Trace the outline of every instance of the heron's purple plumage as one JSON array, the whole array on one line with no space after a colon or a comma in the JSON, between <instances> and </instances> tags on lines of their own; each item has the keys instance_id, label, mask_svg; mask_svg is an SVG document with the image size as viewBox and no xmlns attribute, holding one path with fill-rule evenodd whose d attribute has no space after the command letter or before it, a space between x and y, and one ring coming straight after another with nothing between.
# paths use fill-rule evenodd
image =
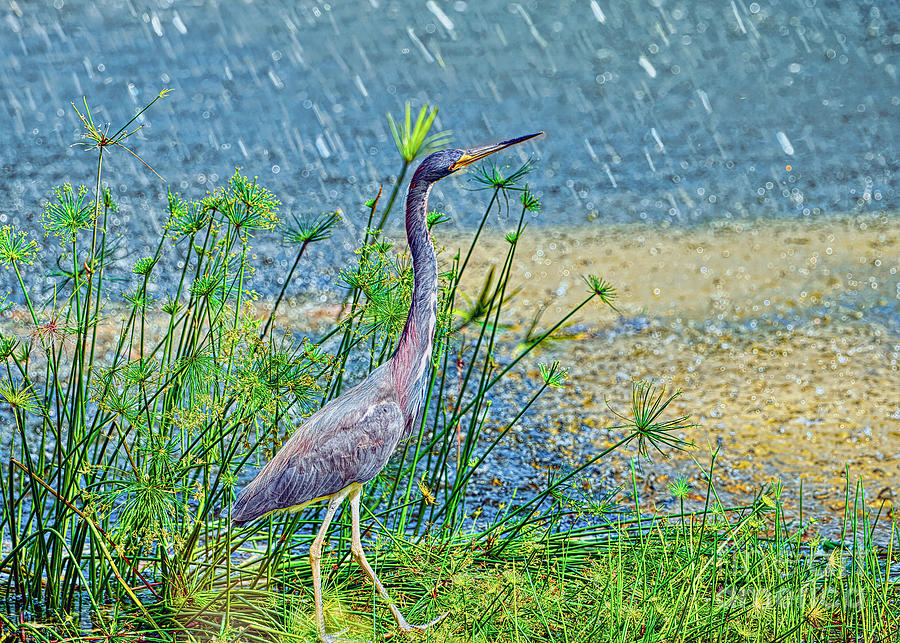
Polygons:
<instances>
[{"instance_id":1,"label":"heron's purple plumage","mask_svg":"<svg viewBox=\"0 0 900 643\"><path fill-rule=\"evenodd\" d=\"M410 183L406 205L406 231L413 261L414 285L408 318L394 355L361 383L325 405L298 428L276 455L241 492L232 509L232 520L240 525L274 511L296 507L317 499L332 496L354 484L369 481L382 469L400 441L408 438L421 418L435 331L438 281L436 257L427 225L427 202L432 184L468 164L506 147L537 136L533 134L497 144L465 151L456 149L438 151L426 157L416 170Z\"/></svg>"},{"instance_id":2,"label":"heron's purple plumage","mask_svg":"<svg viewBox=\"0 0 900 643\"><path fill-rule=\"evenodd\" d=\"M297 506L314 499L329 496L355 482L362 483L372 479L383 467L397 446L404 424L403 414L387 368L381 367L361 383L327 404L298 428L278 453L243 490L232 509L232 519L239 525L271 512Z\"/></svg>"}]
</instances>

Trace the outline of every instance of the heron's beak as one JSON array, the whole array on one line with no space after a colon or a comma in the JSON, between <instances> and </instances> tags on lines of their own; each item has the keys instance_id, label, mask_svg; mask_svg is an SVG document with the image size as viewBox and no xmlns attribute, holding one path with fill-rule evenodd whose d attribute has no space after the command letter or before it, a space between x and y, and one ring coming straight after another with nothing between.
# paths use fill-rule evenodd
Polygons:
<instances>
[{"instance_id":1,"label":"heron's beak","mask_svg":"<svg viewBox=\"0 0 900 643\"><path fill-rule=\"evenodd\" d=\"M536 133L501 142L497 144L466 150L461 158L452 164L449 169L455 171L496 152L543 134L543 131Z\"/></svg>"}]
</instances>

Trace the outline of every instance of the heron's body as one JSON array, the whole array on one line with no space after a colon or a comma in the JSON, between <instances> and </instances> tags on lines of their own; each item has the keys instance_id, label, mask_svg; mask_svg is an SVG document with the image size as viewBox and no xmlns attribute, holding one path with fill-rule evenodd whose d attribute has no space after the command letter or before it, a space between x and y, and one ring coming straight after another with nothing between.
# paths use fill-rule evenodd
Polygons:
<instances>
[{"instance_id":1,"label":"heron's body","mask_svg":"<svg viewBox=\"0 0 900 643\"><path fill-rule=\"evenodd\" d=\"M299 509L312 502L329 497L354 483L366 483L381 470L401 438L404 419L398 397L390 387L390 364L385 364L364 381L328 403L297 429L276 457L268 463L241 495L232 512L235 522L242 524L274 511ZM351 409L345 408L348 401L354 403Z\"/></svg>"},{"instance_id":2,"label":"heron's body","mask_svg":"<svg viewBox=\"0 0 900 643\"><path fill-rule=\"evenodd\" d=\"M421 418L436 321L438 279L436 257L427 225L427 200L432 184L477 159L537 135L536 134L473 150L446 150L429 155L419 166L410 182L406 207L406 231L413 261L414 285L409 315L394 355L359 384L326 404L299 427L275 456L241 492L232 509L232 520L239 525L276 511L297 510L313 502L329 499L329 504L322 525L310 549L316 605L316 617L320 640L332 640L325 632L319 564L322 544L333 516L344 499L349 497L352 511L352 553L376 586L403 630L416 629L407 622L393 604L365 557L361 542L359 508L362 485L378 474L401 441L408 438Z\"/></svg>"},{"instance_id":3,"label":"heron's body","mask_svg":"<svg viewBox=\"0 0 900 643\"><path fill-rule=\"evenodd\" d=\"M426 222L427 193L431 184L423 184L413 177L407 204L407 231L413 255L414 286L410 313L397 350L391 359L376 369L362 382L326 404L298 428L276 455L241 493L232 509L232 521L242 524L274 511L299 509L313 502L332 496L352 484L369 482L382 469L400 441L409 437L421 412L436 320L437 288L437 263Z\"/></svg>"},{"instance_id":4,"label":"heron's body","mask_svg":"<svg viewBox=\"0 0 900 643\"><path fill-rule=\"evenodd\" d=\"M234 521L241 524L278 510L297 510L313 502L329 497L354 483L362 484L372 479L383 467L401 439L408 435L408 422L403 412L401 400L391 385L392 373L391 364L387 363L375 371L364 381L328 403L299 427L276 457L268 463L241 495L233 510ZM349 402L355 403L351 409L345 408Z\"/></svg>"}]
</instances>

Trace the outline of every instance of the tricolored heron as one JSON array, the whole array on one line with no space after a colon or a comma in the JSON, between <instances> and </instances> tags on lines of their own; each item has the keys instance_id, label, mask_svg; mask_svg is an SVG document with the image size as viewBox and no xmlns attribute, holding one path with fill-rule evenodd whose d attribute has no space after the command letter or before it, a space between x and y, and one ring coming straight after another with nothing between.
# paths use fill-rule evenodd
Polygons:
<instances>
[{"instance_id":1,"label":"tricolored heron","mask_svg":"<svg viewBox=\"0 0 900 643\"><path fill-rule=\"evenodd\" d=\"M240 525L275 511L286 510L295 511L315 502L329 500L325 516L310 549L318 634L322 641L334 640L326 634L322 601L320 563L322 545L333 517L344 500L349 498L352 515L351 553L388 605L402 631L422 630L442 619L420 626L410 625L397 608L365 557L360 534L360 498L363 485L381 471L400 441L407 439L421 418L435 331L438 281L436 256L426 222L427 200L433 184L460 169L491 154L539 135L538 133L479 148L442 150L427 156L415 171L409 186L406 207L406 231L413 262L414 284L410 310L395 353L362 382L326 404L297 429L275 456L240 493L232 508L232 521Z\"/></svg>"}]
</instances>

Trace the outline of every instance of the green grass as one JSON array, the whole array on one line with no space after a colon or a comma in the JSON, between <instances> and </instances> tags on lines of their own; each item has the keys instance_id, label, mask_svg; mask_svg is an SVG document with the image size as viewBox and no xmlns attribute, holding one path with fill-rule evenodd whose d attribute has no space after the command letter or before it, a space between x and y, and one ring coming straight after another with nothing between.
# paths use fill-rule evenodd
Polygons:
<instances>
[{"instance_id":1,"label":"green grass","mask_svg":"<svg viewBox=\"0 0 900 643\"><path fill-rule=\"evenodd\" d=\"M413 622L426 622L447 611L450 616L422 638L437 641L822 641L894 641L900 632L900 595L897 584L896 524L888 530L886 542L876 545L871 538L872 524L854 519L864 505L861 489L851 493L848 486L848 512L841 542L818 538L810 525L793 525L785 516L777 488L767 490L746 507L726 510L715 504L715 488L707 489L707 503L700 511L654 518L638 505L631 516L602 526L563 528L566 519L596 513L595 508L561 494L539 521L530 521L523 530L504 518L474 533L412 539L375 528L369 558ZM304 641L315 639L308 563L303 557L282 560L275 586L251 587L249 576L232 589L229 639ZM332 570L326 581L326 620L333 631L349 628L349 638L388 641L398 634L393 619L364 576L346 558L347 524L335 536L322 568ZM220 632L227 596L210 592L191 594L191 609L181 605L179 622L184 639L199 640ZM887 572L891 562L896 567L892 579Z\"/></svg>"},{"instance_id":2,"label":"green grass","mask_svg":"<svg viewBox=\"0 0 900 643\"><path fill-rule=\"evenodd\" d=\"M238 530L228 520L241 469L268 460L297 423L391 356L405 319L411 290L411 266L381 230L398 189L380 210L380 193L356 213L369 223L355 262L341 273L347 293L340 316L322 336L297 338L279 324L279 307L293 292L290 278L303 263L309 245L327 238L339 215L283 216L277 196L240 172L202 199L169 192L165 228L149 256L137 257L128 273L111 262L120 241L107 236L107 221L118 208L104 180L114 153L123 153L135 116L110 137L84 104L85 148L98 159L92 188L64 186L51 190L41 223L59 246L42 249L24 233L5 226L0 232L0 259L20 289L2 306L18 308L28 324L0 338L0 397L16 428L0 476L0 625L5 633L42 641L142 636L144 640L305 641L314 635L307 550L323 508L276 515ZM535 318L523 339L502 324L519 240L539 203L525 183L531 163L506 173L486 165L473 175L487 202L479 224L461 249L444 255L435 350L423 421L389 465L365 490L363 519L373 564L412 621L424 622L448 610L450 616L427 635L433 640L736 641L887 641L898 632L897 586L887 569L897 562L892 524L888 541L875 546L869 525L849 513L841 542L820 542L811 528L790 523L774 490L740 509L722 510L711 487L702 512L650 519L639 504L612 514L613 500L587 500L572 490L581 472L611 451L633 441L640 452L686 448L678 436L691 426L688 416L672 416L665 387L637 381L614 429L622 438L518 505L513 497L492 524L473 529L466 501L471 480L538 397L565 384L566 370L557 363L537 364L538 379L510 418L490 414L492 397L517 370L533 369L541 347L560 336L581 307L614 304L615 290L607 281L588 274L583 302L551 323ZM382 639L395 633L388 613L348 556L349 518L342 515L332 526L325 583L330 628L350 627L354 636ZM506 251L471 298L459 286L491 211L503 205L517 217ZM252 287L255 237L281 237L294 259L272 307L260 306ZM394 130L404 169L428 144L434 113L423 109L414 126L410 118ZM30 272L46 273L54 283L50 297L30 292ZM161 266L180 266L175 278L160 279ZM603 526L570 528L578 517ZM445 217L431 212L429 225L440 226Z\"/></svg>"}]
</instances>

